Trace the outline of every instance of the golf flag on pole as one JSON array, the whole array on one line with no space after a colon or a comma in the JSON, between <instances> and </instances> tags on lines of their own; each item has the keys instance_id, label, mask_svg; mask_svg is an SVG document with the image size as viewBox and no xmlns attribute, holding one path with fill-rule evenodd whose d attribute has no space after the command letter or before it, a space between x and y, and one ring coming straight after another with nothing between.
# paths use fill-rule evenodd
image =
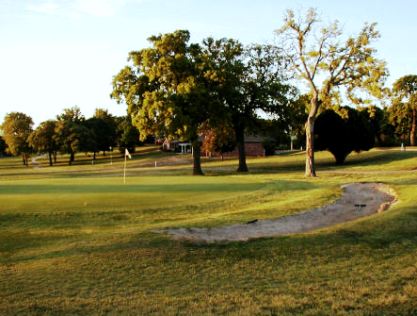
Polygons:
<instances>
[{"instance_id":1,"label":"golf flag on pole","mask_svg":"<svg viewBox=\"0 0 417 316\"><path fill-rule=\"evenodd\" d=\"M129 157L129 159L133 159L132 158L127 148L125 148L125 153L124 166L123 181L125 185L126 183L126 171L127 161L127 157Z\"/></svg>"}]
</instances>

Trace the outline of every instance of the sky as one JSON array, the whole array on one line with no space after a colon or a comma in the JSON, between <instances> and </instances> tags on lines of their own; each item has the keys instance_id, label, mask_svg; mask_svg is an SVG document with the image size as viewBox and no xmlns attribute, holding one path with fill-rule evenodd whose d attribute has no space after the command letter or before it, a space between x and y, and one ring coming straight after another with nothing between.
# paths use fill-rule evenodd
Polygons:
<instances>
[{"instance_id":1,"label":"sky","mask_svg":"<svg viewBox=\"0 0 417 316\"><path fill-rule=\"evenodd\" d=\"M127 64L127 56L130 51L148 47L147 37L186 28L191 32L191 42L198 42L209 36L216 38L227 37L237 39L246 44L255 43L274 43L276 39L274 31L282 25L284 13L288 9L302 12L311 7L316 8L324 22L339 20L346 35L356 35L365 22L377 22L381 37L374 45L378 50L378 57L386 61L390 74L387 84L391 85L395 80L404 75L417 73L417 59L415 55L417 48L417 0L354 0L346 1L324 0L126 0L0 0L0 122L8 112L16 111L23 112L32 117L36 125L45 120L54 118L65 108L79 106L86 117L93 115L95 108L105 108L115 115L124 115L127 111L125 105L117 103L109 97L112 89L111 82L114 75Z\"/></svg>"}]
</instances>

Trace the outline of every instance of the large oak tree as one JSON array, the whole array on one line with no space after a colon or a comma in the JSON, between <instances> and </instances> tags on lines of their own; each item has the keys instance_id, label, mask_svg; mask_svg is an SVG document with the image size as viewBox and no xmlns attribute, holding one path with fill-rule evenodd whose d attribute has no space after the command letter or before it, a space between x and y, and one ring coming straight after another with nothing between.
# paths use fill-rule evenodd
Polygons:
<instances>
[{"instance_id":1,"label":"large oak tree","mask_svg":"<svg viewBox=\"0 0 417 316\"><path fill-rule=\"evenodd\" d=\"M222 39L216 40L209 38L203 42L203 49L206 60L209 76L214 89L217 93L224 114L220 118L225 121L233 127L239 155L239 165L237 171L242 172L248 171L245 149L245 135L258 119L260 111L276 114L278 118L282 117L285 109L289 103L289 99L292 89L289 85L285 84L284 73L285 63L278 48L272 45L253 45L245 47L238 41L231 39ZM213 124L224 125L221 121Z\"/></svg>"},{"instance_id":2,"label":"large oak tree","mask_svg":"<svg viewBox=\"0 0 417 316\"><path fill-rule=\"evenodd\" d=\"M178 138L191 141L193 149L193 174L198 175L202 174L200 159L200 151L201 143L198 133L199 128L210 116L211 98L204 72L203 64L201 60L201 47L197 44L189 44L190 34L185 30L179 30L174 32L150 37L151 47L129 53L130 64L121 70L113 79L113 91L111 96L119 102L126 102L128 109L128 113L132 119L134 125L139 129L141 139L145 140L147 136L154 135L159 137Z\"/></svg>"}]
</instances>

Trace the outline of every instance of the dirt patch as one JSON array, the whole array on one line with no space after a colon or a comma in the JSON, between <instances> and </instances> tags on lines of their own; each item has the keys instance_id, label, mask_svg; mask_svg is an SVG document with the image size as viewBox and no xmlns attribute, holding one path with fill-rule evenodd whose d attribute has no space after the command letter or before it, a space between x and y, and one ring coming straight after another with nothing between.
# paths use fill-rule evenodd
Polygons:
<instances>
[{"instance_id":1,"label":"dirt patch","mask_svg":"<svg viewBox=\"0 0 417 316\"><path fill-rule=\"evenodd\" d=\"M386 210L395 200L395 194L387 185L380 183L353 183L342 186L342 196L332 204L322 207L309 210L305 212L270 220L254 220L244 224L238 224L229 226L209 228L176 228L163 230L175 239L191 240L190 241L211 243L216 242L241 241L245 241L256 238L286 235L307 232L345 222Z\"/></svg>"}]
</instances>

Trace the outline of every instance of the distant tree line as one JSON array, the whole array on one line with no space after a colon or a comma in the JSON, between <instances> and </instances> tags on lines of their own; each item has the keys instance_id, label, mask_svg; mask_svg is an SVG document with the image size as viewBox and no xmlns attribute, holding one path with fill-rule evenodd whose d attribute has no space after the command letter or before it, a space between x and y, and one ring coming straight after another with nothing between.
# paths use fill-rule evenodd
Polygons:
<instances>
[{"instance_id":1,"label":"distant tree line","mask_svg":"<svg viewBox=\"0 0 417 316\"><path fill-rule=\"evenodd\" d=\"M85 152L92 153L92 159L96 161L96 154L100 152L104 155L109 151L116 147L123 153L126 147L130 152L135 152L135 147L141 144L139 137L139 131L131 123L130 117L116 117L110 114L107 110L101 109L96 109L95 114L90 118L86 119L78 107L71 107L63 110L61 114L57 116L55 120L48 120L43 122L34 130L32 118L23 113L17 112L8 113L4 119L1 129L3 135L0 139L0 151L1 155L5 155L10 154L16 156L21 156L24 165L28 165L28 159L31 154L38 153L47 154L50 166L57 162L57 153L69 154L68 164L71 165L74 161L76 152Z\"/></svg>"}]
</instances>

